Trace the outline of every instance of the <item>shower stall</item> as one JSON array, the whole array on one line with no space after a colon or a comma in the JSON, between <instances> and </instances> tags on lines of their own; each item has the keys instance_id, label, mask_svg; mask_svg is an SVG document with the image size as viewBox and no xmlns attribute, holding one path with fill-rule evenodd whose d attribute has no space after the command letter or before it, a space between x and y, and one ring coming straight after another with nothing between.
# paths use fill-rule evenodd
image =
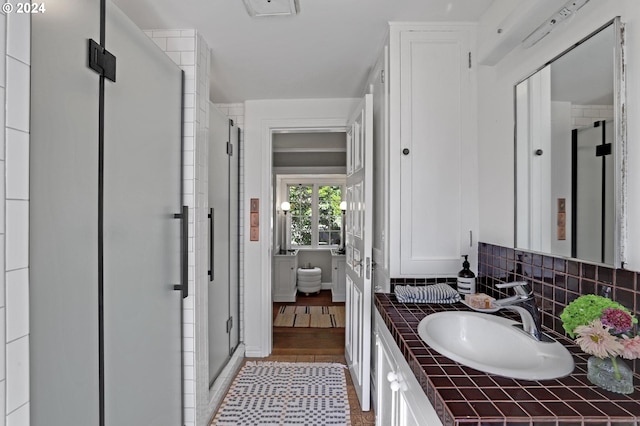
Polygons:
<instances>
[{"instance_id":1,"label":"shower stall","mask_svg":"<svg viewBox=\"0 0 640 426\"><path fill-rule=\"evenodd\" d=\"M572 228L571 253L572 257L603 263L612 263L614 258L614 234L607 231L615 228L614 193L615 189L614 154L612 148L613 134L613 122L609 120L595 121L594 126L572 130L572 183L571 224Z\"/></svg>"}]
</instances>

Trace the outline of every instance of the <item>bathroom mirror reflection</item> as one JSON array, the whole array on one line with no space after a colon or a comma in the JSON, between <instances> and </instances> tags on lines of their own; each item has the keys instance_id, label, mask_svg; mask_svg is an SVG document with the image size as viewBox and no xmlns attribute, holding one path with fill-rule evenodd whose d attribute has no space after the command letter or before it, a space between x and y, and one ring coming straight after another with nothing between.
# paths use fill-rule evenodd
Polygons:
<instances>
[{"instance_id":1,"label":"bathroom mirror reflection","mask_svg":"<svg viewBox=\"0 0 640 426\"><path fill-rule=\"evenodd\" d=\"M549 62L515 87L516 121L515 159L516 165L515 181L516 193L515 224L516 247L529 250L621 267L624 263L624 177L625 124L624 109L623 27L617 18Z\"/></svg>"}]
</instances>

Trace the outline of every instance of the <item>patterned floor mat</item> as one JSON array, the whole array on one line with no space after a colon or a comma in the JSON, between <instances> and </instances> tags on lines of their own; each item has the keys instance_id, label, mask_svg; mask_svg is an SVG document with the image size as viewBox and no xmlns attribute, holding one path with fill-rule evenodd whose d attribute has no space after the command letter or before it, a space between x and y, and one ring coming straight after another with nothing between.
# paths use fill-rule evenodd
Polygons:
<instances>
[{"instance_id":1,"label":"patterned floor mat","mask_svg":"<svg viewBox=\"0 0 640 426\"><path fill-rule=\"evenodd\" d=\"M286 305L280 307L273 323L273 327L300 327L323 328L345 328L345 306L306 306Z\"/></svg>"},{"instance_id":2,"label":"patterned floor mat","mask_svg":"<svg viewBox=\"0 0 640 426\"><path fill-rule=\"evenodd\" d=\"M273 426L299 426L350 425L350 414L345 375L345 365L329 363L247 362L237 375L214 418L212 425L221 426Z\"/></svg>"}]
</instances>

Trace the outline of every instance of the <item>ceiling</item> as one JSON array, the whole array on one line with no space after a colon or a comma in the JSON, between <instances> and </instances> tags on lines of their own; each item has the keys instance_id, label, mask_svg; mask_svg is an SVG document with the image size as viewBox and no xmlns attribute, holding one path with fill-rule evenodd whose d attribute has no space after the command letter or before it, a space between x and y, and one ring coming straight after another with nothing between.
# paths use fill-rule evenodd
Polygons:
<instances>
[{"instance_id":1,"label":"ceiling","mask_svg":"<svg viewBox=\"0 0 640 426\"><path fill-rule=\"evenodd\" d=\"M579 105L614 105L614 52L615 40L613 28L608 27L576 47L551 63L551 87L552 101L567 101Z\"/></svg>"},{"instance_id":2,"label":"ceiling","mask_svg":"<svg viewBox=\"0 0 640 426\"><path fill-rule=\"evenodd\" d=\"M211 100L218 103L242 102L246 100L273 99L360 97L363 93L368 72L378 56L389 21L477 21L494 0L299 0L300 12L297 16L250 18L242 0L113 0L141 29L196 29L205 39L211 50Z\"/></svg>"}]
</instances>

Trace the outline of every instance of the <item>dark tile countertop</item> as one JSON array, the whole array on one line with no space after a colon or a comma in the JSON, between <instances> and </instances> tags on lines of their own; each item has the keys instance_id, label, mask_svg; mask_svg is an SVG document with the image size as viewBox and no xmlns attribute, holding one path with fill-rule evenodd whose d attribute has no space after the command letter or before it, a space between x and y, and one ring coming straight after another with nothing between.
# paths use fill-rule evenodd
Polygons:
<instances>
[{"instance_id":1,"label":"dark tile countertop","mask_svg":"<svg viewBox=\"0 0 640 426\"><path fill-rule=\"evenodd\" d=\"M470 310L460 303L446 305L432 304L405 304L398 302L393 294L375 293L375 304L393 337L444 425L460 425L495 426L499 425L566 426L573 425L596 426L619 425L640 426L640 389L637 376L635 380L635 392L627 396L606 391L590 383L587 378L587 355L572 341L561 335L545 329L547 333L565 345L574 357L575 369L571 375L560 379L537 381L515 380L485 373L462 365L439 354L420 339L417 332L418 323L428 314L448 310Z\"/></svg>"}]
</instances>

